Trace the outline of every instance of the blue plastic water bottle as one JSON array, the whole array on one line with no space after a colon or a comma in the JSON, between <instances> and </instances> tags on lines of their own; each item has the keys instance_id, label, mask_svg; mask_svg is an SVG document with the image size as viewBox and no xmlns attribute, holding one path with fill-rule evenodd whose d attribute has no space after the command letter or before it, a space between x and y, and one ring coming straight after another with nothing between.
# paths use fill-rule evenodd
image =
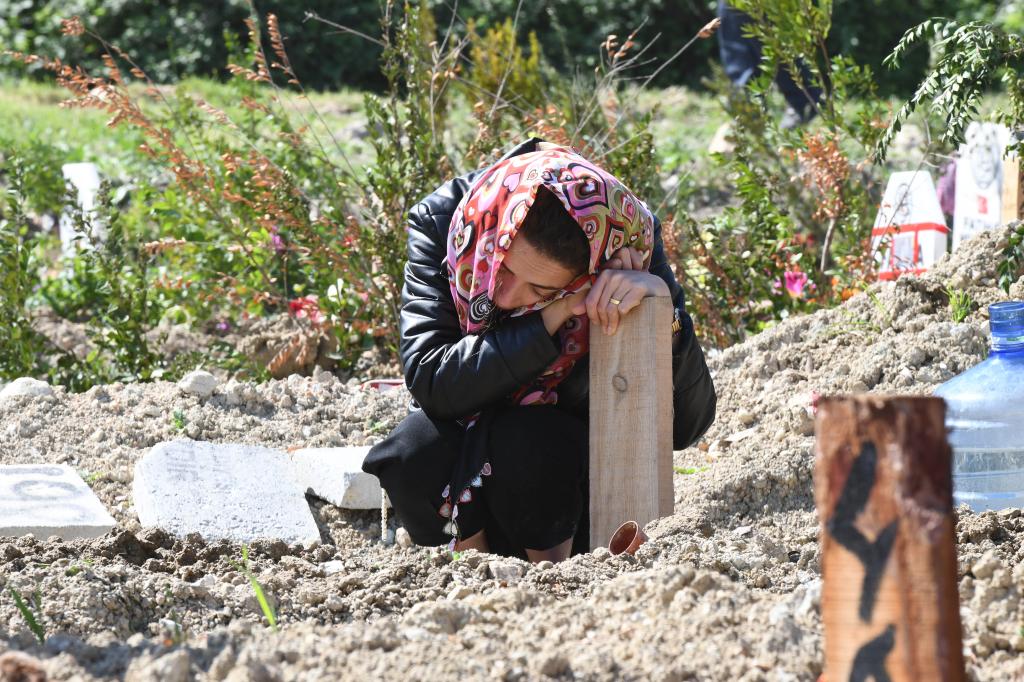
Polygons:
<instances>
[{"instance_id":1,"label":"blue plastic water bottle","mask_svg":"<svg viewBox=\"0 0 1024 682\"><path fill-rule=\"evenodd\" d=\"M957 505L966 503L975 511L1024 507L1024 301L1009 301L990 305L991 352L986 360L938 387L933 394L945 399L948 405L947 418L953 455L954 501Z\"/></svg>"}]
</instances>

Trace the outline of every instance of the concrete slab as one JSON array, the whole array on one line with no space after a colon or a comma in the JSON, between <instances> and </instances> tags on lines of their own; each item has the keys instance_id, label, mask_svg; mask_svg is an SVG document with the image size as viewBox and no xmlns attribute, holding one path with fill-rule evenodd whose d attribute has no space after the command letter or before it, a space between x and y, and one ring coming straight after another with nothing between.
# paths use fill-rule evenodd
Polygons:
<instances>
[{"instance_id":1,"label":"concrete slab","mask_svg":"<svg viewBox=\"0 0 1024 682\"><path fill-rule=\"evenodd\" d=\"M41 539L55 535L67 540L102 536L114 527L115 521L89 487L73 469L66 465L32 464L0 465L0 536L20 536L30 533Z\"/></svg>"},{"instance_id":2,"label":"concrete slab","mask_svg":"<svg viewBox=\"0 0 1024 682\"><path fill-rule=\"evenodd\" d=\"M294 475L286 453L268 448L239 444L219 444L182 439L157 444L135 466L133 489L134 502L141 525L159 527L180 537L196 531L208 540L226 539L238 542L249 542L258 538L280 539L290 543L307 543L320 540L320 535L301 487Z\"/></svg>"},{"instance_id":3,"label":"concrete slab","mask_svg":"<svg viewBox=\"0 0 1024 682\"><path fill-rule=\"evenodd\" d=\"M289 453L295 474L305 491L340 507L350 509L375 509L381 507L381 487L378 478L361 470L362 462L370 448L366 446L328 448L304 448Z\"/></svg>"}]
</instances>

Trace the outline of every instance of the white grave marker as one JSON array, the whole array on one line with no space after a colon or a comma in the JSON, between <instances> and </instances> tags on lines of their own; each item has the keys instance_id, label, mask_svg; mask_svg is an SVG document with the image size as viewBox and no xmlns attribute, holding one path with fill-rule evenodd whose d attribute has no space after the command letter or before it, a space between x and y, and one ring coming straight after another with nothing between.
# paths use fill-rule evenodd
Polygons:
<instances>
[{"instance_id":1,"label":"white grave marker","mask_svg":"<svg viewBox=\"0 0 1024 682\"><path fill-rule=\"evenodd\" d=\"M981 231L1001 225L1001 209L1003 178L1003 155L1010 138L1008 129L1000 124L973 122L968 126L965 143L960 146L960 157L957 162L952 249L956 249L960 243Z\"/></svg>"},{"instance_id":2,"label":"white grave marker","mask_svg":"<svg viewBox=\"0 0 1024 682\"><path fill-rule=\"evenodd\" d=\"M106 235L105 230L98 222L93 212L96 205L96 199L101 184L97 166L92 163L71 163L62 165L62 173L65 179L74 186L78 194L78 204L86 216L90 216L93 231L91 238L99 240L104 239ZM76 227L70 215L64 214L60 217L59 234L62 245L62 254L66 257L73 256L77 249L88 244L88 239Z\"/></svg>"},{"instance_id":3,"label":"white grave marker","mask_svg":"<svg viewBox=\"0 0 1024 682\"><path fill-rule=\"evenodd\" d=\"M66 540L101 537L115 526L115 522L91 489L72 468L66 465L34 464L0 465L0 536L19 536L31 533L42 540L54 534Z\"/></svg>"},{"instance_id":4,"label":"white grave marker","mask_svg":"<svg viewBox=\"0 0 1024 682\"><path fill-rule=\"evenodd\" d=\"M289 453L296 476L304 490L339 507L350 509L375 509L381 507L381 487L377 477L362 471L362 463L370 447L303 448Z\"/></svg>"},{"instance_id":5,"label":"white grave marker","mask_svg":"<svg viewBox=\"0 0 1024 682\"><path fill-rule=\"evenodd\" d=\"M907 273L919 274L925 271L946 253L948 230L931 175L922 171L893 172L888 182L872 232L872 250L879 265L879 279L890 280Z\"/></svg>"},{"instance_id":6,"label":"white grave marker","mask_svg":"<svg viewBox=\"0 0 1024 682\"><path fill-rule=\"evenodd\" d=\"M290 543L305 543L320 540L320 535L304 495L304 488L297 482L286 453L263 447L238 444L218 444L181 439L156 445L135 466L132 497L142 526L156 526L180 536L197 531L207 540L226 539L238 542L248 542L258 538L280 539Z\"/></svg>"}]
</instances>

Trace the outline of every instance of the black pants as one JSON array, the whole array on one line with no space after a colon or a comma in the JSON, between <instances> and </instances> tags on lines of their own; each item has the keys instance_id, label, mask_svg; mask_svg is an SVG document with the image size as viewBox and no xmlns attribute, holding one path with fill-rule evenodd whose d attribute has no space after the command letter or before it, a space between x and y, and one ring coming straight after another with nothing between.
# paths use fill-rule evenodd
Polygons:
<instances>
[{"instance_id":1,"label":"black pants","mask_svg":"<svg viewBox=\"0 0 1024 682\"><path fill-rule=\"evenodd\" d=\"M490 431L477 441L487 444L486 458L492 471L474 491L474 501L459 505L459 536L465 539L485 529L491 552L525 558L525 549L546 550L574 537L573 553L588 551L588 426L585 420L552 406L510 406L499 410L486 426ZM399 518L417 545L446 545L452 537L443 531L446 520L439 513L443 491L462 452L466 429L454 421L432 419L419 409L409 414L386 439L371 449L362 468L379 478Z\"/></svg>"},{"instance_id":2,"label":"black pants","mask_svg":"<svg viewBox=\"0 0 1024 682\"><path fill-rule=\"evenodd\" d=\"M734 85L742 87L751 79L756 76L761 64L762 52L761 44L754 38L744 35L743 26L750 21L750 17L744 13L730 7L725 0L718 0L718 14L721 24L717 32L721 61L727 76ZM779 68L774 81L790 107L807 119L811 117L809 113L812 109L812 102L817 103L822 95L820 89L809 86L806 94L785 68ZM800 63L801 77L806 83L811 73Z\"/></svg>"}]
</instances>

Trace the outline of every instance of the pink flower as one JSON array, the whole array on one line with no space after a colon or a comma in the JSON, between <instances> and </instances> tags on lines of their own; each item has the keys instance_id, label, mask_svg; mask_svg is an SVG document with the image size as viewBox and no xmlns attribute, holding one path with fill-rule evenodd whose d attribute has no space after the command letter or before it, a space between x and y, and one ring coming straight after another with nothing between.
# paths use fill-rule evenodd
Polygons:
<instances>
[{"instance_id":1,"label":"pink flower","mask_svg":"<svg viewBox=\"0 0 1024 682\"><path fill-rule=\"evenodd\" d=\"M785 288L789 295L794 298L803 298L804 290L808 283L808 278L806 274L800 271L790 271L784 273Z\"/></svg>"},{"instance_id":2,"label":"pink flower","mask_svg":"<svg viewBox=\"0 0 1024 682\"><path fill-rule=\"evenodd\" d=\"M324 322L325 317L319 307L317 295L309 295L289 301L289 310L295 317L300 319L307 318L314 324L318 325Z\"/></svg>"}]
</instances>

